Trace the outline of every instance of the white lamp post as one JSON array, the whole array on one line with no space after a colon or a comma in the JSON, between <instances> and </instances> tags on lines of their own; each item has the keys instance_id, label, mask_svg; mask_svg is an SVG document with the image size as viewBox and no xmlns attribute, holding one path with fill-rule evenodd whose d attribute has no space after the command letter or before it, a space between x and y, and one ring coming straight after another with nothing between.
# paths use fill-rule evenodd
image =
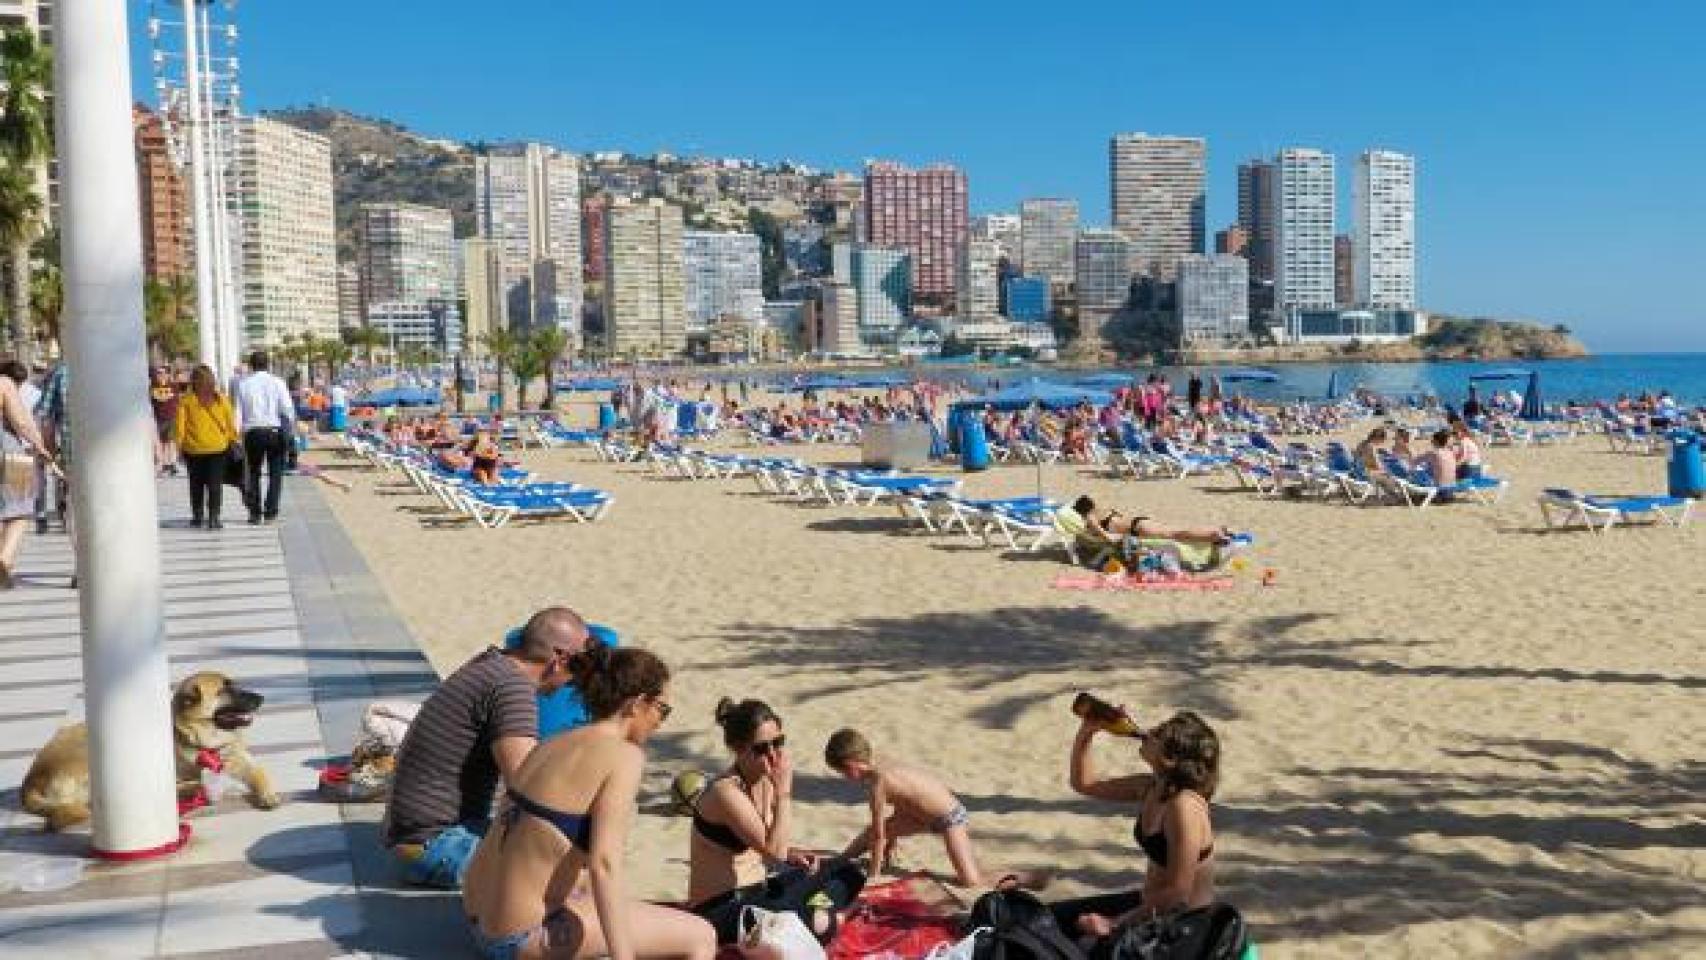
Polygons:
<instances>
[{"instance_id":1,"label":"white lamp post","mask_svg":"<svg viewBox=\"0 0 1706 960\"><path fill-rule=\"evenodd\" d=\"M135 858L172 852L179 841L162 603L151 417L147 397L140 211L132 138L128 38L124 0L78 0L56 8L56 128L61 182L62 256L65 286L64 346L70 374L69 411L74 453L73 488L85 696L89 735L94 851L104 856Z\"/></svg>"}]
</instances>

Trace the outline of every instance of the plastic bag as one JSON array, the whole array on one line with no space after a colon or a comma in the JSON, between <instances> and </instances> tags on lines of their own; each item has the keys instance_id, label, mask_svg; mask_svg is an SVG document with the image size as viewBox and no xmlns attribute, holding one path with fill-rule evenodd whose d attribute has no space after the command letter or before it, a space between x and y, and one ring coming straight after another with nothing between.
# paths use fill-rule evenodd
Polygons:
<instances>
[{"instance_id":1,"label":"plastic bag","mask_svg":"<svg viewBox=\"0 0 1706 960\"><path fill-rule=\"evenodd\" d=\"M798 915L792 912L774 912L755 907L747 907L742 911L740 941L748 960L827 960L825 951Z\"/></svg>"},{"instance_id":2,"label":"plastic bag","mask_svg":"<svg viewBox=\"0 0 1706 960\"><path fill-rule=\"evenodd\" d=\"M945 942L937 945L926 955L925 960L972 960L975 953L978 939L980 935L994 932L991 927L980 927L971 931L959 941L951 943Z\"/></svg>"}]
</instances>

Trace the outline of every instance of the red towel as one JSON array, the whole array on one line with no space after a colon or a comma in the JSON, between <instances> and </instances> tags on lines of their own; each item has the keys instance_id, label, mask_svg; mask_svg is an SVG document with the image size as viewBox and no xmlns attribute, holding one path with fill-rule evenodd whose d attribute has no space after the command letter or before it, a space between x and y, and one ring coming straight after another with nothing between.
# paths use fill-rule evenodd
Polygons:
<instances>
[{"instance_id":1,"label":"red towel","mask_svg":"<svg viewBox=\"0 0 1706 960\"><path fill-rule=\"evenodd\" d=\"M872 955L894 954L906 960L921 960L935 945L958 940L959 924L955 918L962 911L941 886L923 874L912 874L892 882L866 888L849 911L828 951L830 960L861 960Z\"/></svg>"}]
</instances>

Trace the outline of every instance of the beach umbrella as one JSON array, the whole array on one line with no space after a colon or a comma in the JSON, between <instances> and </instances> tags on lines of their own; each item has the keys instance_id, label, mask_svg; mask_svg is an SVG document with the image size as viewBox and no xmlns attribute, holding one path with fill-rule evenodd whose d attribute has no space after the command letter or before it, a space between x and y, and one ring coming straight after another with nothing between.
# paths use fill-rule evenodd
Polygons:
<instances>
[{"instance_id":1,"label":"beach umbrella","mask_svg":"<svg viewBox=\"0 0 1706 960\"><path fill-rule=\"evenodd\" d=\"M440 392L436 389L413 387L394 387L371 393L360 402L364 405L375 407L389 407L432 406L440 403Z\"/></svg>"},{"instance_id":2,"label":"beach umbrella","mask_svg":"<svg viewBox=\"0 0 1706 960\"><path fill-rule=\"evenodd\" d=\"M1333 401L1338 399L1338 371L1335 369L1331 371L1326 391L1326 400Z\"/></svg>"},{"instance_id":3,"label":"beach umbrella","mask_svg":"<svg viewBox=\"0 0 1706 960\"><path fill-rule=\"evenodd\" d=\"M1529 375L1520 415L1524 420L1535 421L1543 419L1544 415L1544 407L1539 382L1539 371L1533 371Z\"/></svg>"},{"instance_id":4,"label":"beach umbrella","mask_svg":"<svg viewBox=\"0 0 1706 960\"><path fill-rule=\"evenodd\" d=\"M1043 410L1067 409L1087 402L1097 407L1112 402L1112 395L1104 391L1075 386L1050 383L1033 377L1004 389L958 402L954 405L956 410L965 410L972 415L985 408L1010 411L1027 410L1034 426L1040 421ZM1041 498L1044 485L1042 459L1038 458L1036 464L1036 495Z\"/></svg>"},{"instance_id":5,"label":"beach umbrella","mask_svg":"<svg viewBox=\"0 0 1706 960\"><path fill-rule=\"evenodd\" d=\"M1228 383L1240 382L1278 383L1281 378L1277 373L1257 368L1236 368L1218 373L1221 380Z\"/></svg>"}]
</instances>

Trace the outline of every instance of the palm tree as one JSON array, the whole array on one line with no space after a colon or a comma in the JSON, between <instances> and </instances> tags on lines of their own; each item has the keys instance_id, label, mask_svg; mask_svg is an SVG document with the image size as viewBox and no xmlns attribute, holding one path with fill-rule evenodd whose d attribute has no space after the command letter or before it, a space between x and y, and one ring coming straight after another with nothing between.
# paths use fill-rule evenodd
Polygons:
<instances>
[{"instance_id":1,"label":"palm tree","mask_svg":"<svg viewBox=\"0 0 1706 960\"><path fill-rule=\"evenodd\" d=\"M489 356L497 368L498 396L500 410L505 404L505 385L504 372L517 349L518 341L512 332L506 329L493 329L484 335L482 340Z\"/></svg>"},{"instance_id":2,"label":"palm tree","mask_svg":"<svg viewBox=\"0 0 1706 960\"><path fill-rule=\"evenodd\" d=\"M555 367L567 348L569 341L567 336L561 329L554 326L547 326L534 331L529 339L529 347L537 353L544 367L546 396L546 408L554 411L556 400Z\"/></svg>"},{"instance_id":3,"label":"palm tree","mask_svg":"<svg viewBox=\"0 0 1706 960\"><path fill-rule=\"evenodd\" d=\"M319 360L327 365L328 383L337 381L340 370L349 362L352 353L351 349L347 344L340 340L328 338L318 341Z\"/></svg>"},{"instance_id":4,"label":"palm tree","mask_svg":"<svg viewBox=\"0 0 1706 960\"><path fill-rule=\"evenodd\" d=\"M52 149L49 110L44 94L52 80L52 56L33 31L17 26L0 35L0 85L5 89L0 101L0 154L6 167L0 179L17 179L0 193L0 242L5 245L11 271L9 294L15 351L20 356L27 355L30 294L30 248L40 226L42 207L41 188L43 179L41 165Z\"/></svg>"},{"instance_id":5,"label":"palm tree","mask_svg":"<svg viewBox=\"0 0 1706 960\"><path fill-rule=\"evenodd\" d=\"M179 278L163 281L151 278L144 280L145 331L154 364L165 363L194 353L198 338L196 326L188 315L190 303L193 299L193 288ZM57 277L58 270L50 266L36 279L41 280L50 273Z\"/></svg>"},{"instance_id":6,"label":"palm tree","mask_svg":"<svg viewBox=\"0 0 1706 960\"><path fill-rule=\"evenodd\" d=\"M387 338L384 332L375 327L366 324L350 328L343 331L344 342L350 346L362 348L365 362L369 370L369 376L374 365L374 355L376 348L387 345Z\"/></svg>"},{"instance_id":7,"label":"palm tree","mask_svg":"<svg viewBox=\"0 0 1706 960\"><path fill-rule=\"evenodd\" d=\"M508 358L508 366L516 378L518 391L517 406L518 410L525 410L528 384L542 373L549 370L549 357L540 348L538 341L534 338L530 338L515 345Z\"/></svg>"},{"instance_id":8,"label":"palm tree","mask_svg":"<svg viewBox=\"0 0 1706 960\"><path fill-rule=\"evenodd\" d=\"M60 335L60 320L64 306L63 278L58 266L48 262L34 277L30 293L31 307L42 339L58 343Z\"/></svg>"}]
</instances>

